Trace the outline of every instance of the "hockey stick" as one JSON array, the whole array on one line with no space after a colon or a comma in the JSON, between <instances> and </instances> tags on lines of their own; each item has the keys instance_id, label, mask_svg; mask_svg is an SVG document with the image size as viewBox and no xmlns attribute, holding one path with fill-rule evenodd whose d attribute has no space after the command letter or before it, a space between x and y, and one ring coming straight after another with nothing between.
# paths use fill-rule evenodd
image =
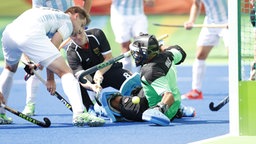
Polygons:
<instances>
[{"instance_id":1,"label":"hockey stick","mask_svg":"<svg viewBox=\"0 0 256 144\"><path fill-rule=\"evenodd\" d=\"M51 125L51 121L46 117L43 118L44 122L42 122L26 115L9 107L3 104L1 104L1 108L2 107L12 113L32 123L45 128L49 127Z\"/></svg>"},{"instance_id":2,"label":"hockey stick","mask_svg":"<svg viewBox=\"0 0 256 144\"><path fill-rule=\"evenodd\" d=\"M122 59L122 58L130 56L130 51L129 51L125 53L109 60L105 62L101 63L90 68L81 73L78 78L79 82L83 83L84 84L88 81L84 78L85 76L93 73L96 72L96 71L108 66Z\"/></svg>"},{"instance_id":3,"label":"hockey stick","mask_svg":"<svg viewBox=\"0 0 256 144\"><path fill-rule=\"evenodd\" d=\"M215 107L213 102L212 101L209 105L209 107L211 111L218 111L220 109L229 102L229 96L225 97L221 102L219 102Z\"/></svg>"},{"instance_id":4,"label":"hockey stick","mask_svg":"<svg viewBox=\"0 0 256 144\"><path fill-rule=\"evenodd\" d=\"M193 28L201 28L205 27L206 28L228 28L228 25L226 24L195 24L194 23ZM153 23L153 25L158 26L167 27L171 27L184 28L184 25L180 24L165 24Z\"/></svg>"},{"instance_id":5,"label":"hockey stick","mask_svg":"<svg viewBox=\"0 0 256 144\"><path fill-rule=\"evenodd\" d=\"M98 70L99 70L116 62L122 59L122 58L130 56L130 51L129 51L125 53L109 60L105 62L101 63L86 70L80 74L78 78L79 82L83 83L84 85L87 81L84 77L87 75L91 74L97 71ZM94 104L95 102L95 100L100 107L101 105L101 104L98 99L98 98L100 94L100 92L98 92L94 98L89 97ZM167 36L168 38L168 34L166 34L162 35L162 36L158 38L158 41L160 41L166 38Z\"/></svg>"},{"instance_id":6,"label":"hockey stick","mask_svg":"<svg viewBox=\"0 0 256 144\"><path fill-rule=\"evenodd\" d=\"M72 107L70 103L69 105L69 102L65 99L56 91L55 91L54 95L69 109L71 110L69 111L72 111ZM45 85L46 85L46 81L40 76L36 70L32 69L32 71L39 80ZM28 65L24 62L21 62L25 65Z\"/></svg>"},{"instance_id":7,"label":"hockey stick","mask_svg":"<svg viewBox=\"0 0 256 144\"><path fill-rule=\"evenodd\" d=\"M130 51L129 51L125 53L109 60L105 62L101 63L86 70L80 74L78 78L79 82L83 83L84 85L87 81L84 77L87 75L91 74L97 71L98 70L110 65L122 59L122 58L130 56ZM166 34L158 38L158 41L160 41L166 38L167 37L169 36Z\"/></svg>"}]
</instances>

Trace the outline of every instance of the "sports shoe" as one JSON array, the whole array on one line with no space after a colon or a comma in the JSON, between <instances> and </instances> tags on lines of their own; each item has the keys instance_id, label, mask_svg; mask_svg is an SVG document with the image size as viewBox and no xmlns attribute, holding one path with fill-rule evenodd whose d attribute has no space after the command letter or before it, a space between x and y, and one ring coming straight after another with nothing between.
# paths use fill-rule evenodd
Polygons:
<instances>
[{"instance_id":1,"label":"sports shoe","mask_svg":"<svg viewBox=\"0 0 256 144\"><path fill-rule=\"evenodd\" d=\"M195 117L196 113L195 108L188 106L182 106L181 109L182 113L182 117Z\"/></svg>"},{"instance_id":2,"label":"sports shoe","mask_svg":"<svg viewBox=\"0 0 256 144\"><path fill-rule=\"evenodd\" d=\"M102 116L100 117L108 118L108 116L105 110L102 106L99 106L96 102L93 107L94 110L97 116Z\"/></svg>"},{"instance_id":3,"label":"sports shoe","mask_svg":"<svg viewBox=\"0 0 256 144\"><path fill-rule=\"evenodd\" d=\"M203 95L202 92L195 89L192 90L186 94L185 94L181 96L182 98L182 99L197 100L203 99Z\"/></svg>"},{"instance_id":4,"label":"sports shoe","mask_svg":"<svg viewBox=\"0 0 256 144\"><path fill-rule=\"evenodd\" d=\"M90 105L88 109L88 113L92 115L97 116L96 111L95 113L94 106L92 105Z\"/></svg>"},{"instance_id":5,"label":"sports shoe","mask_svg":"<svg viewBox=\"0 0 256 144\"><path fill-rule=\"evenodd\" d=\"M106 113L104 108L100 106L96 103L95 104L90 106L88 110L88 113L98 117L103 117L104 119L107 118L108 119L107 113Z\"/></svg>"},{"instance_id":6,"label":"sports shoe","mask_svg":"<svg viewBox=\"0 0 256 144\"><path fill-rule=\"evenodd\" d=\"M120 121L117 119L121 119L117 117L121 117L121 116L120 112L114 109L110 104L110 100L115 97L122 94L115 92L105 92L103 93L102 94L100 98L100 100L102 104L102 106L105 110L105 111L110 119L111 123L112 122Z\"/></svg>"},{"instance_id":7,"label":"sports shoe","mask_svg":"<svg viewBox=\"0 0 256 144\"><path fill-rule=\"evenodd\" d=\"M0 124L11 124L13 122L12 118L6 116L6 114L0 114Z\"/></svg>"},{"instance_id":8,"label":"sports shoe","mask_svg":"<svg viewBox=\"0 0 256 144\"><path fill-rule=\"evenodd\" d=\"M105 120L95 116L93 114L89 114L89 113L85 111L85 112L81 114L73 119L73 125L80 127L84 126L86 124L91 127L95 127L104 125L105 124Z\"/></svg>"},{"instance_id":9,"label":"sports shoe","mask_svg":"<svg viewBox=\"0 0 256 144\"><path fill-rule=\"evenodd\" d=\"M30 102L27 104L26 105L23 111L21 112L24 114L28 116L34 116L35 114L35 104Z\"/></svg>"},{"instance_id":10,"label":"sports shoe","mask_svg":"<svg viewBox=\"0 0 256 144\"><path fill-rule=\"evenodd\" d=\"M164 126L168 126L170 122L170 119L165 115L157 109L149 109L145 111L144 111L142 115L142 119L146 121L151 122L158 125Z\"/></svg>"},{"instance_id":11,"label":"sports shoe","mask_svg":"<svg viewBox=\"0 0 256 144\"><path fill-rule=\"evenodd\" d=\"M179 119L183 117L195 117L196 113L195 108L188 106L181 105L176 114L174 117L175 118Z\"/></svg>"}]
</instances>

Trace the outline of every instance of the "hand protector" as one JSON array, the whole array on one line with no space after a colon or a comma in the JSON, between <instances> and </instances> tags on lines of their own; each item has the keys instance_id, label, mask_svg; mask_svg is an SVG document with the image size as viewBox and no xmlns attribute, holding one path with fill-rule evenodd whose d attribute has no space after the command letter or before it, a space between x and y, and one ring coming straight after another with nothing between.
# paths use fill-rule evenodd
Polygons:
<instances>
[{"instance_id":1,"label":"hand protector","mask_svg":"<svg viewBox=\"0 0 256 144\"><path fill-rule=\"evenodd\" d=\"M25 70L27 74L31 75L35 74L32 72L32 69L36 70L37 68L37 67L34 63L30 61L31 62L27 62L29 63L25 65L24 70Z\"/></svg>"}]
</instances>

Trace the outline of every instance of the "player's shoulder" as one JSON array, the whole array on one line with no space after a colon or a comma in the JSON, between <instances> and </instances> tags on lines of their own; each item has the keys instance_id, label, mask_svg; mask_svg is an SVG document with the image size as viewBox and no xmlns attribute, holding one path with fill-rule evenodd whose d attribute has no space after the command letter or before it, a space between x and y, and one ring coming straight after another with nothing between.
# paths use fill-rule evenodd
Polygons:
<instances>
[{"instance_id":1,"label":"player's shoulder","mask_svg":"<svg viewBox=\"0 0 256 144\"><path fill-rule=\"evenodd\" d=\"M70 43L67 48L66 51L68 53L76 52L78 47L78 45L76 45L73 41L71 42Z\"/></svg>"},{"instance_id":2,"label":"player's shoulder","mask_svg":"<svg viewBox=\"0 0 256 144\"><path fill-rule=\"evenodd\" d=\"M97 36L97 37L102 35L103 34L104 34L102 30L98 28L90 28L92 29L88 29L85 31L88 36L92 35Z\"/></svg>"}]
</instances>

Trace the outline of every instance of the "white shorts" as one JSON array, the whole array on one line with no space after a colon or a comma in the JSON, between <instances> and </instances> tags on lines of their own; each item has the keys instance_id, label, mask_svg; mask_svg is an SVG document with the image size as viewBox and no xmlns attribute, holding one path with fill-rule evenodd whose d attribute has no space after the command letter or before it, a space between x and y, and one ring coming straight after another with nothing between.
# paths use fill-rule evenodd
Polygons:
<instances>
[{"instance_id":1,"label":"white shorts","mask_svg":"<svg viewBox=\"0 0 256 144\"><path fill-rule=\"evenodd\" d=\"M6 29L3 33L2 38L3 52L5 60L8 65L12 65L17 64L20 60L22 53L26 54L28 57L36 63L38 63L46 67L51 63L57 58L61 56L61 55L58 49L57 49L46 35L41 35L36 33L26 34L22 34L12 31L13 30L8 31L7 28Z\"/></svg>"},{"instance_id":2,"label":"white shorts","mask_svg":"<svg viewBox=\"0 0 256 144\"><path fill-rule=\"evenodd\" d=\"M124 15L120 14L117 10L112 7L111 6L111 11L110 20L113 32L114 32L116 42L121 43L129 41L133 38L137 36L139 36L140 32L145 33L149 32L148 31L148 25L147 16L146 18L145 14L135 15Z\"/></svg>"},{"instance_id":3,"label":"white shorts","mask_svg":"<svg viewBox=\"0 0 256 144\"><path fill-rule=\"evenodd\" d=\"M200 33L199 36L197 43L197 46L216 46L219 42L220 38L223 38L223 40L225 47L228 47L228 40L229 42L228 35L228 29L224 28L204 28L206 27L202 28ZM204 24L209 24L205 18Z\"/></svg>"}]
</instances>

